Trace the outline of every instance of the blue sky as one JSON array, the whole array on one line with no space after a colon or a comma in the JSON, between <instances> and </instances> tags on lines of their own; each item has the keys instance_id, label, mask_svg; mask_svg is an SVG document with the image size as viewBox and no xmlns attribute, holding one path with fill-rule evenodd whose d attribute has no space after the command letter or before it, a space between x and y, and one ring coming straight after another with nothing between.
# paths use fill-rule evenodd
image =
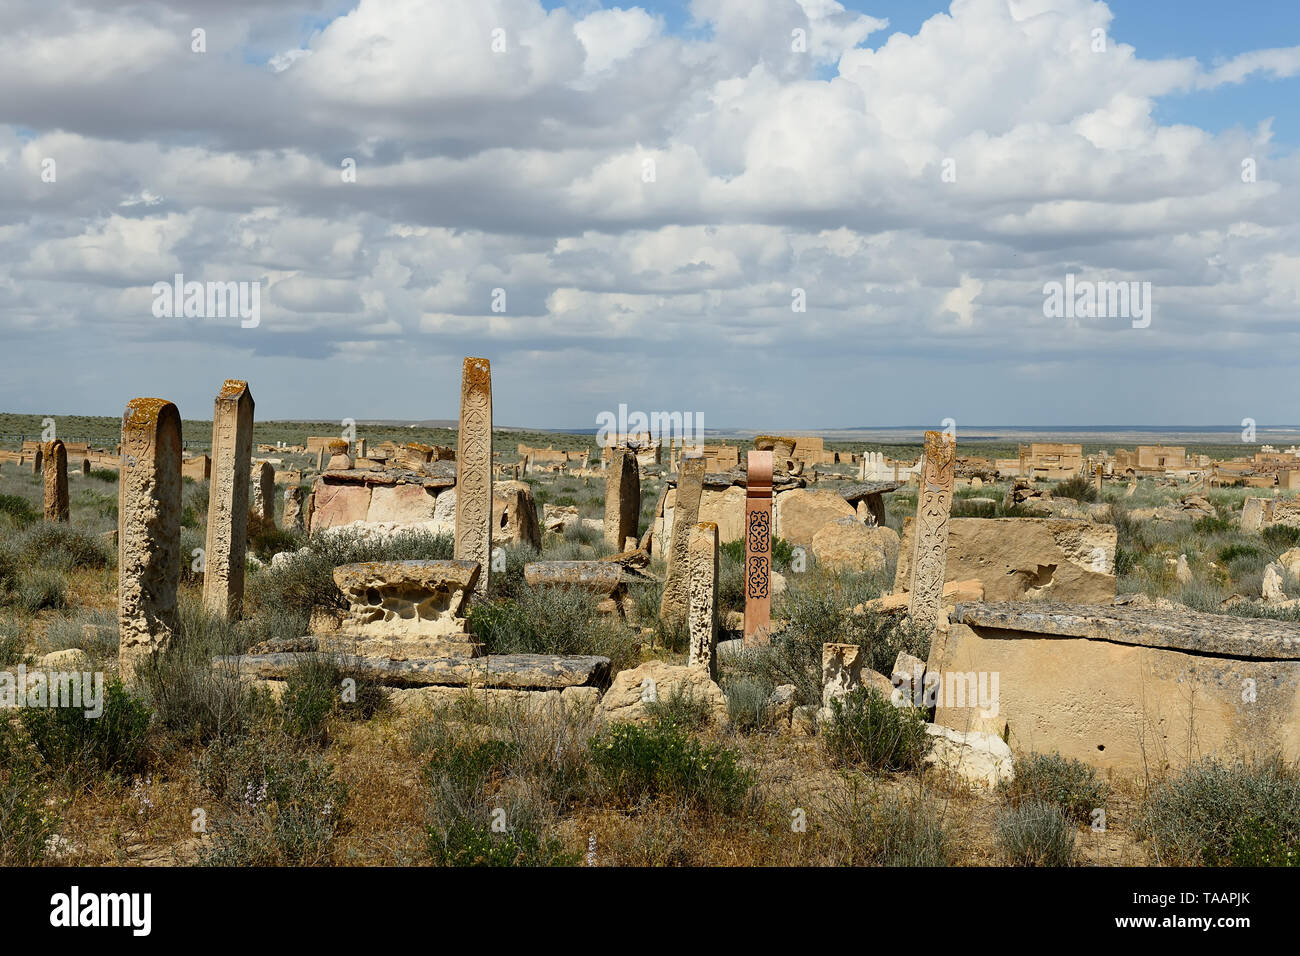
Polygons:
<instances>
[{"instance_id":1,"label":"blue sky","mask_svg":"<svg viewBox=\"0 0 1300 956\"><path fill-rule=\"evenodd\" d=\"M712 427L795 428L957 422L1162 425L1300 421L1300 393L1288 387L1300 358L1300 3L1111 0L1110 48L1132 47L1133 56L1094 57L1081 42L1107 13L1095 0L963 0L957 2L696 0L697 24L680 1L625 8L549 0L140 0L6 0L0 13L0 225L0 330L11 358L0 381L0 409L45 414L117 413L131 397L157 394L202 418L223 378L249 380L262 418L454 419L461 358L492 358L500 423L580 429L611 409L696 412ZM156 312L151 289L181 272L188 281L256 285L262 307L257 325ZM1150 284L1155 318L1051 316L1044 290L1073 276L1086 284ZM207 28L208 51L195 56L188 38L197 21ZM807 27L809 49L789 49L791 26ZM487 39L500 28L510 40L500 52Z\"/></svg>"}]
</instances>

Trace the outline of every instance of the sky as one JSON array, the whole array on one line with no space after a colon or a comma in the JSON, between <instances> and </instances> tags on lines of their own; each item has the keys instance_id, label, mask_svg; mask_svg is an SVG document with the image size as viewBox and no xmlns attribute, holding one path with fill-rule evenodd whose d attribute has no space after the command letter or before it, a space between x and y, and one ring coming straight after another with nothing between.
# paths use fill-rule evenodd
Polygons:
<instances>
[{"instance_id":1,"label":"sky","mask_svg":"<svg viewBox=\"0 0 1300 956\"><path fill-rule=\"evenodd\" d=\"M170 398L187 418L206 418L224 378L247 379L261 419L454 419L463 357L490 358L498 425L594 428L602 411L693 412L710 428L803 429L955 423L1031 425L1300 423L1300 200L1300 3L1184 0L687 0L620 7L587 0L5 0L0 22L0 412L117 415L133 396ZM255 319L177 307L164 290L181 281L257 294ZM1085 294L1111 283L1105 314L1052 307L1053 287Z\"/></svg>"}]
</instances>

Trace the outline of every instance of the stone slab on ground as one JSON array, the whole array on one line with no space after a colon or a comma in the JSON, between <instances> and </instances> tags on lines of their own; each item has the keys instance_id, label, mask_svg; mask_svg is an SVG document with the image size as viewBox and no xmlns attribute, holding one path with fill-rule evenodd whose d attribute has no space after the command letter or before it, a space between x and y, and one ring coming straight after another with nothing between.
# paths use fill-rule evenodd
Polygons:
<instances>
[{"instance_id":1,"label":"stone slab on ground","mask_svg":"<svg viewBox=\"0 0 1300 956\"><path fill-rule=\"evenodd\" d=\"M376 680L380 684L399 687L439 686L502 688L528 690L601 685L609 675L610 659L601 656L511 654L479 657L414 658L402 661L346 655L338 655L340 666L350 672ZM241 674L268 679L284 679L303 661L302 655L294 653L214 657L216 665L236 667Z\"/></svg>"}]
</instances>

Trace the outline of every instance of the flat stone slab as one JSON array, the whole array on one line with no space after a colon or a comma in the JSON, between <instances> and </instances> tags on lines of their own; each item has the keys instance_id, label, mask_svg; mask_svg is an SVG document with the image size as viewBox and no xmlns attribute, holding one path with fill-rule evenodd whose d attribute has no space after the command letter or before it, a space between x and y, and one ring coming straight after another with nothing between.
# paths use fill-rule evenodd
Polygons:
<instances>
[{"instance_id":1,"label":"flat stone slab","mask_svg":"<svg viewBox=\"0 0 1300 956\"><path fill-rule=\"evenodd\" d=\"M622 581L622 569L618 564L604 561L550 561L527 563L524 568L525 581L532 587L547 586L563 586L576 587L599 594L610 594Z\"/></svg>"},{"instance_id":2,"label":"flat stone slab","mask_svg":"<svg viewBox=\"0 0 1300 956\"><path fill-rule=\"evenodd\" d=\"M856 482L846 487L837 490L848 503L856 505L858 501L865 499L872 495L878 495L895 491L905 486L908 482L888 480L889 481Z\"/></svg>"},{"instance_id":3,"label":"flat stone slab","mask_svg":"<svg viewBox=\"0 0 1300 956\"><path fill-rule=\"evenodd\" d=\"M1199 654L1266 660L1300 660L1300 624L1268 619L1255 619L1185 610L1026 602L956 604L954 620L969 626L1178 650Z\"/></svg>"},{"instance_id":4,"label":"flat stone slab","mask_svg":"<svg viewBox=\"0 0 1300 956\"><path fill-rule=\"evenodd\" d=\"M415 484L432 489L442 489L454 487L456 483L456 462L441 460L423 465L420 470L386 467L381 469L369 468L331 469L323 471L320 475L331 483L361 485L369 487Z\"/></svg>"},{"instance_id":5,"label":"flat stone slab","mask_svg":"<svg viewBox=\"0 0 1300 956\"><path fill-rule=\"evenodd\" d=\"M364 562L338 566L333 573L334 581L345 594L376 587L399 585L433 590L440 587L471 588L476 581L480 570L478 562L461 560L411 560Z\"/></svg>"},{"instance_id":6,"label":"flat stone slab","mask_svg":"<svg viewBox=\"0 0 1300 956\"><path fill-rule=\"evenodd\" d=\"M341 666L359 675L371 678L384 685L402 687L437 686L504 688L523 690L546 690L580 686L593 686L605 683L609 675L610 661L607 657L518 654L478 657L414 658L398 661L343 654L337 656ZM272 653L263 655L217 656L213 664L235 668L242 675L264 679L285 679L303 662L303 655L296 653Z\"/></svg>"}]
</instances>

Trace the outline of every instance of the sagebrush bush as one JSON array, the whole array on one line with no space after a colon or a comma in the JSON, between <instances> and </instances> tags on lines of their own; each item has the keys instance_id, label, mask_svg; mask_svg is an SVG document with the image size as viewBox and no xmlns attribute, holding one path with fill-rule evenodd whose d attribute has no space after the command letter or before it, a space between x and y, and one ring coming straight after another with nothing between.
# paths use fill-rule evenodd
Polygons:
<instances>
[{"instance_id":1,"label":"sagebrush bush","mask_svg":"<svg viewBox=\"0 0 1300 956\"><path fill-rule=\"evenodd\" d=\"M419 529L409 529L381 539L370 538L351 530L333 531L314 535L307 539L304 552L296 555L278 567L265 567L252 576L248 583L249 604L256 608L273 608L309 616L315 607L345 612L349 606L347 599L334 583L333 572L338 566L357 562L452 558L454 547L451 534L435 534Z\"/></svg>"},{"instance_id":2,"label":"sagebrush bush","mask_svg":"<svg viewBox=\"0 0 1300 956\"><path fill-rule=\"evenodd\" d=\"M830 702L831 716L823 732L827 753L836 764L843 766L861 766L876 772L888 770L900 771L918 768L928 751L924 716L913 707L895 707L891 701L873 688L860 687Z\"/></svg>"},{"instance_id":3,"label":"sagebrush bush","mask_svg":"<svg viewBox=\"0 0 1300 956\"><path fill-rule=\"evenodd\" d=\"M46 856L48 842L54 831L56 821L50 809L53 799L51 788L34 754L28 753L17 737L17 728L8 720L0 719L0 867L37 866Z\"/></svg>"},{"instance_id":4,"label":"sagebrush bush","mask_svg":"<svg viewBox=\"0 0 1300 956\"><path fill-rule=\"evenodd\" d=\"M999 811L995 825L998 845L1008 864L1020 866L1069 866L1073 861L1075 845L1075 826L1057 804L1028 799Z\"/></svg>"},{"instance_id":5,"label":"sagebrush bush","mask_svg":"<svg viewBox=\"0 0 1300 956\"><path fill-rule=\"evenodd\" d=\"M953 840L945 823L944 806L926 792L900 793L877 791L865 792L857 777L849 777L845 784L827 794L828 838L839 863L852 866L927 867L950 865L954 854Z\"/></svg>"},{"instance_id":6,"label":"sagebrush bush","mask_svg":"<svg viewBox=\"0 0 1300 956\"><path fill-rule=\"evenodd\" d=\"M56 571L40 568L36 568L22 572L16 589L11 596L12 603L24 610L33 614L44 609L53 609L58 610L67 607L67 580L62 574Z\"/></svg>"},{"instance_id":7,"label":"sagebrush bush","mask_svg":"<svg viewBox=\"0 0 1300 956\"><path fill-rule=\"evenodd\" d=\"M707 746L676 726L616 724L591 740L590 745L593 766L604 784L603 793L621 803L632 806L647 798L667 796L706 812L738 813L749 805L754 785L753 775L739 765L739 752L722 746Z\"/></svg>"},{"instance_id":8,"label":"sagebrush bush","mask_svg":"<svg viewBox=\"0 0 1300 956\"><path fill-rule=\"evenodd\" d=\"M1300 544L1300 528L1288 525L1272 524L1262 530L1261 535L1264 542L1271 548L1280 553Z\"/></svg>"},{"instance_id":9,"label":"sagebrush bush","mask_svg":"<svg viewBox=\"0 0 1300 956\"><path fill-rule=\"evenodd\" d=\"M1278 758L1228 763L1208 758L1156 784L1149 793L1137 828L1151 844L1159 865L1250 866L1300 866L1300 772L1297 767Z\"/></svg>"},{"instance_id":10,"label":"sagebrush bush","mask_svg":"<svg viewBox=\"0 0 1300 956\"><path fill-rule=\"evenodd\" d=\"M1052 491L1053 497L1062 498L1069 498L1081 502L1096 502L1098 498L1098 492L1093 482L1087 476L1077 475L1056 484Z\"/></svg>"},{"instance_id":11,"label":"sagebrush bush","mask_svg":"<svg viewBox=\"0 0 1300 956\"><path fill-rule=\"evenodd\" d=\"M99 716L87 716L86 707L60 706L34 707L29 705L20 711L20 719L24 729L45 764L53 771L65 775L71 787L88 788L105 775L129 776L143 769L147 756L146 748L150 714L148 707L128 693L120 681L116 679L103 685L103 709Z\"/></svg>"},{"instance_id":12,"label":"sagebrush bush","mask_svg":"<svg viewBox=\"0 0 1300 956\"><path fill-rule=\"evenodd\" d=\"M209 818L208 831L211 841L200 851L199 864L219 866L323 865L330 863L334 840L341 828L348 799L347 787L336 775L333 765L315 753L299 753L292 740L272 731L238 738L216 740L198 756L197 769L201 787L219 803Z\"/></svg>"},{"instance_id":13,"label":"sagebrush bush","mask_svg":"<svg viewBox=\"0 0 1300 956\"><path fill-rule=\"evenodd\" d=\"M34 567L46 568L65 572L77 569L96 569L108 567L115 561L111 550L100 538L77 526L59 522L41 522L31 526L13 539L11 546L24 562Z\"/></svg>"},{"instance_id":14,"label":"sagebrush bush","mask_svg":"<svg viewBox=\"0 0 1300 956\"><path fill-rule=\"evenodd\" d=\"M610 657L614 671L632 665L635 655L635 638L623 624L598 612L596 598L589 593L576 589L553 587L534 588L524 585L517 589L516 597L472 605L469 614L469 629L490 654L525 653L573 655L597 655Z\"/></svg>"},{"instance_id":15,"label":"sagebrush bush","mask_svg":"<svg viewBox=\"0 0 1300 956\"><path fill-rule=\"evenodd\" d=\"M1000 782L997 793L1005 803L1015 807L1030 800L1059 806L1069 819L1078 824L1090 824L1093 810L1105 807L1108 787L1097 778L1096 770L1076 759L1066 758L1056 753L1031 753L1016 756L1014 760L1014 780Z\"/></svg>"},{"instance_id":16,"label":"sagebrush bush","mask_svg":"<svg viewBox=\"0 0 1300 956\"><path fill-rule=\"evenodd\" d=\"M41 514L30 501L20 496L7 494L0 494L0 515L6 515L17 525L22 526L41 519Z\"/></svg>"},{"instance_id":17,"label":"sagebrush bush","mask_svg":"<svg viewBox=\"0 0 1300 956\"><path fill-rule=\"evenodd\" d=\"M286 679L286 687L280 703L280 711L285 732L297 739L322 745L328 741L328 720L335 716L350 719L368 719L387 706L388 700L384 689L372 680L350 672L334 657L322 654L309 656L295 666Z\"/></svg>"}]
</instances>

